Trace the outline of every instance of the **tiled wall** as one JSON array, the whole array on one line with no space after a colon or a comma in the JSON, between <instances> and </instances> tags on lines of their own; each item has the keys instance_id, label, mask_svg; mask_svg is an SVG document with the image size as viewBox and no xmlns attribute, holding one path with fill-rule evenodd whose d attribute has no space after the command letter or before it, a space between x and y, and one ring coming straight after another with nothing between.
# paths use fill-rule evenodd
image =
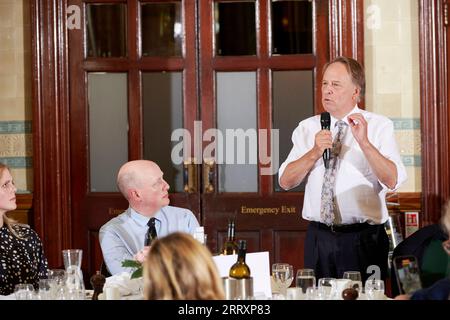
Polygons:
<instances>
[{"instance_id":1,"label":"tiled wall","mask_svg":"<svg viewBox=\"0 0 450 320\"><path fill-rule=\"evenodd\" d=\"M33 190L32 167L32 146L31 123L32 118L31 97L31 45L30 36L31 32L30 19L30 5L29 0L0 0L0 161L9 165L20 192L29 192Z\"/></svg>"},{"instance_id":2,"label":"tiled wall","mask_svg":"<svg viewBox=\"0 0 450 320\"><path fill-rule=\"evenodd\" d=\"M390 117L394 122L396 137L400 152L408 174L408 181L397 191L402 192L421 192L421 153L419 59L418 12L418 0L365 0L365 49L365 65L367 85L366 96L366 109Z\"/></svg>"}]
</instances>

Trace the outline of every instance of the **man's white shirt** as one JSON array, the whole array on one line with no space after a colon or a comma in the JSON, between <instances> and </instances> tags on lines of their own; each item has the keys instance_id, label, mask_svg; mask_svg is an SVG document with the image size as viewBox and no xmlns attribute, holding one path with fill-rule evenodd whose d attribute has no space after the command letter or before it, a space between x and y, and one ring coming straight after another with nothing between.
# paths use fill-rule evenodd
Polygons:
<instances>
[{"instance_id":1,"label":"man's white shirt","mask_svg":"<svg viewBox=\"0 0 450 320\"><path fill-rule=\"evenodd\" d=\"M339 157L339 167L336 174L335 199L338 208L340 219L339 224L348 224L366 222L376 224L384 223L388 218L388 212L385 197L387 192L396 190L407 178L406 170L401 160L394 134L394 129L392 121L386 117L363 110L356 107L341 120L347 122L342 140L342 147ZM397 185L391 190L380 181L373 172L358 143L353 136L347 117L354 113L361 113L364 117L368 124L367 131L369 141L382 155L393 162L397 169ZM316 115L300 122L292 135L293 146L285 162L279 168L279 180L288 164L300 158L313 148L316 134L321 130L320 115ZM321 157L314 165L305 178L306 183L302 216L307 220L320 222L320 206L322 187L325 168ZM338 128L334 126L338 120L331 116L331 129L334 140Z\"/></svg>"}]
</instances>

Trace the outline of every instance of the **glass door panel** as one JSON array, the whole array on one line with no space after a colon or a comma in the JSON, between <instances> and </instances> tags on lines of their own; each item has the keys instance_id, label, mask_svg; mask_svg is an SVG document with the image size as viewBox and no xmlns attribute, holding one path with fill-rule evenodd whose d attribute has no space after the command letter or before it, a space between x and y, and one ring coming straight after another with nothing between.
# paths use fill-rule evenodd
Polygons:
<instances>
[{"instance_id":1,"label":"glass door panel","mask_svg":"<svg viewBox=\"0 0 450 320\"><path fill-rule=\"evenodd\" d=\"M216 76L217 86L217 121L218 135L223 136L223 143L219 143L217 149L217 162L220 164L218 168L219 172L218 181L219 192L258 192L257 137L257 118L256 95L256 72L217 72Z\"/></svg>"},{"instance_id":2,"label":"glass door panel","mask_svg":"<svg viewBox=\"0 0 450 320\"><path fill-rule=\"evenodd\" d=\"M126 44L127 38L126 33L127 29L126 27L127 23L126 14L127 16L126 4L87 4L86 9L86 19L85 23L86 27L87 46L87 57L127 57L127 49Z\"/></svg>"},{"instance_id":3,"label":"glass door panel","mask_svg":"<svg viewBox=\"0 0 450 320\"><path fill-rule=\"evenodd\" d=\"M313 52L313 6L311 1L307 0L271 0L272 18L272 54L304 54Z\"/></svg>"},{"instance_id":4,"label":"glass door panel","mask_svg":"<svg viewBox=\"0 0 450 320\"><path fill-rule=\"evenodd\" d=\"M302 71L273 71L272 76L273 90L272 88L273 102L273 128L279 130L279 156L280 164L285 161L292 147L292 140L291 138L293 130L298 126L299 122L314 115L313 90L313 72L310 70ZM278 183L278 175L274 175L274 185L275 191L283 191ZM291 192L300 191L304 191L304 183L294 189L288 190Z\"/></svg>"},{"instance_id":5,"label":"glass door panel","mask_svg":"<svg viewBox=\"0 0 450 320\"><path fill-rule=\"evenodd\" d=\"M181 2L172 2L168 3L141 3L141 28L142 50L142 56L182 56L182 43L184 31L182 27L182 9Z\"/></svg>"},{"instance_id":6,"label":"glass door panel","mask_svg":"<svg viewBox=\"0 0 450 320\"><path fill-rule=\"evenodd\" d=\"M116 175L120 166L128 160L128 113L127 90L127 73L88 73L88 96L89 132L90 188L90 192L118 192L116 184Z\"/></svg>"},{"instance_id":7,"label":"glass door panel","mask_svg":"<svg viewBox=\"0 0 450 320\"><path fill-rule=\"evenodd\" d=\"M183 192L183 164L174 164L171 158L171 153L174 146L178 141L171 142L172 132L176 129L183 128L183 94L182 72L144 72L142 76L143 131L144 158L154 161L159 165L164 174L164 179L168 182L171 187L170 192Z\"/></svg>"},{"instance_id":8,"label":"glass door panel","mask_svg":"<svg viewBox=\"0 0 450 320\"><path fill-rule=\"evenodd\" d=\"M214 5L214 20L215 40L216 54L220 56L247 55L256 55L256 37L255 10L255 1L240 2L216 2Z\"/></svg>"}]
</instances>

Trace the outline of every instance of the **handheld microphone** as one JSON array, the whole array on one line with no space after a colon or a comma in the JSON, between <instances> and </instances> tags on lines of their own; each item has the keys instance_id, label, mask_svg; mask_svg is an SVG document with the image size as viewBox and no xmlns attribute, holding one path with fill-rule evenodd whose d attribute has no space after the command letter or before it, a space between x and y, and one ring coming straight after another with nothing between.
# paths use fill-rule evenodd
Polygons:
<instances>
[{"instance_id":1,"label":"handheld microphone","mask_svg":"<svg viewBox=\"0 0 450 320\"><path fill-rule=\"evenodd\" d=\"M322 113L321 114L321 119L320 117L321 126L322 130L330 130L330 122L331 124L330 113L328 112L324 112ZM328 148L324 150L323 155L323 159L325 168L328 168L329 166L329 162L330 158L331 150L332 149Z\"/></svg>"}]
</instances>

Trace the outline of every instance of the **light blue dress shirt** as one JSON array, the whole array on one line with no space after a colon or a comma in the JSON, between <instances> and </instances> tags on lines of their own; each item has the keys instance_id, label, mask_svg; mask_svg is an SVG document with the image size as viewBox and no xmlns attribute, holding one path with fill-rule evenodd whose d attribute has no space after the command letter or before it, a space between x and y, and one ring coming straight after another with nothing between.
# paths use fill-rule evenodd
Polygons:
<instances>
[{"instance_id":1,"label":"light blue dress shirt","mask_svg":"<svg viewBox=\"0 0 450 320\"><path fill-rule=\"evenodd\" d=\"M124 272L130 272L132 269L122 267L122 261L129 259L132 260L135 254L143 248L146 234L148 229L147 223L150 218L140 214L130 207L126 211L109 221L101 227L99 234L99 238L104 260L109 271L112 275ZM154 217L156 218L155 225L158 237L161 237L177 231L193 234L199 225L198 221L192 212L187 209L170 206L167 206L160 209Z\"/></svg>"}]
</instances>

